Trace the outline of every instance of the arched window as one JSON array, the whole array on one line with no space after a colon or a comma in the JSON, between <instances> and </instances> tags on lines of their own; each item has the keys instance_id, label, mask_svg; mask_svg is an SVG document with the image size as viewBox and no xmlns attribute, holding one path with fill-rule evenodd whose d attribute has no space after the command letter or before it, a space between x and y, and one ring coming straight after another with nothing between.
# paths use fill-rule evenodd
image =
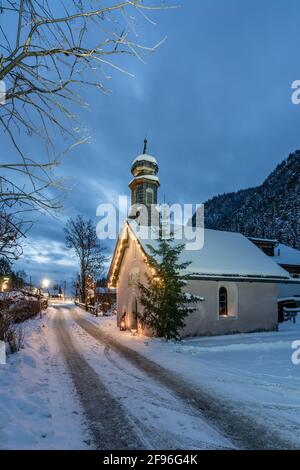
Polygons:
<instances>
[{"instance_id":1,"label":"arched window","mask_svg":"<svg viewBox=\"0 0 300 470\"><path fill-rule=\"evenodd\" d=\"M151 188L147 188L146 191L146 205L152 205L154 202L154 194L152 189Z\"/></svg>"},{"instance_id":2,"label":"arched window","mask_svg":"<svg viewBox=\"0 0 300 470\"><path fill-rule=\"evenodd\" d=\"M228 295L227 290L226 288L222 286L219 290L219 315L222 316L227 316L228 314Z\"/></svg>"}]
</instances>

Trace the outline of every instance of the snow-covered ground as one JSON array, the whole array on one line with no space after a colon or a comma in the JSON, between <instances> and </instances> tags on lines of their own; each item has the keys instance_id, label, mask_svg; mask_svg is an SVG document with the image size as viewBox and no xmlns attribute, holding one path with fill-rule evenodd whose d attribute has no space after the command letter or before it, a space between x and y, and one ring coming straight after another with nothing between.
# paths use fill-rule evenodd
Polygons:
<instances>
[{"instance_id":1,"label":"snow-covered ground","mask_svg":"<svg viewBox=\"0 0 300 470\"><path fill-rule=\"evenodd\" d=\"M279 432L286 438L300 447L300 365L294 365L291 359L295 351L292 347L293 342L300 339L300 317L295 324L288 322L279 326L279 332L254 333L213 337L190 338L178 343L168 342L158 339L151 339L140 336L133 336L128 332L120 332L116 327L115 317L104 317L96 318L81 311L81 315L85 316L94 323L99 324L101 328L127 346L132 348L161 365L180 374L190 382L204 386L213 392L235 403L241 411L255 416L257 421Z\"/></svg>"},{"instance_id":2,"label":"snow-covered ground","mask_svg":"<svg viewBox=\"0 0 300 470\"><path fill-rule=\"evenodd\" d=\"M90 366L97 372L101 381L114 398L118 401L125 412L128 419L141 441L143 448L156 450L163 449L234 449L232 442L223 435L202 417L192 411L186 404L179 400L168 390L142 371L134 367L124 358L109 348L104 344L94 339L73 320L69 309L63 309L65 324L72 337L73 344L81 353ZM106 318L107 322L102 316L99 323L112 326L110 331L117 331L115 323ZM75 311L89 320L95 318L78 308Z\"/></svg>"},{"instance_id":3,"label":"snow-covered ground","mask_svg":"<svg viewBox=\"0 0 300 470\"><path fill-rule=\"evenodd\" d=\"M7 357L7 365L0 365L0 449L80 449L88 447L83 441L88 440L88 434L84 426L81 409L63 364L59 359L55 337L49 324L51 320L49 312L43 314L43 319L36 318L25 323L26 332L24 348L18 353Z\"/></svg>"},{"instance_id":4,"label":"snow-covered ground","mask_svg":"<svg viewBox=\"0 0 300 470\"><path fill-rule=\"evenodd\" d=\"M94 338L78 324L72 313L72 309L81 317L96 325L121 343L147 357L165 368L175 372L191 384L204 388L236 405L236 409L245 414L254 417L256 421L280 433L295 446L300 446L300 365L293 365L291 358L293 341L300 340L300 322L281 325L279 332L213 337L193 338L177 343L137 336L133 336L128 332L121 332L116 328L116 317L95 317L74 306L62 306L59 311L64 327L70 336L74 347L96 373L106 389L121 407L145 448L156 449L180 449L184 448L199 449L234 448L234 444L207 420L143 371L135 367L117 352ZM57 329L59 325L55 319L59 309L50 307L41 319L26 321L27 332L25 346L19 353L9 357L6 365L0 365L0 449L71 449L94 448L87 421L64 361L57 337Z\"/></svg>"}]
</instances>

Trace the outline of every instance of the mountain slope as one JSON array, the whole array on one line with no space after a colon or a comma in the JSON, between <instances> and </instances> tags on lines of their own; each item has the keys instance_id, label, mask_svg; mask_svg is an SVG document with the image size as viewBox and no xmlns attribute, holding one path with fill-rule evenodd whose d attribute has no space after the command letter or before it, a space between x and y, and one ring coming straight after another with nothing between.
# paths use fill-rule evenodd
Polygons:
<instances>
[{"instance_id":1,"label":"mountain slope","mask_svg":"<svg viewBox=\"0 0 300 470\"><path fill-rule=\"evenodd\" d=\"M240 232L247 236L271 238L296 248L300 248L300 151L296 151L281 163L277 167L269 176L262 185L257 187L217 196L205 202L205 227L220 230Z\"/></svg>"}]
</instances>

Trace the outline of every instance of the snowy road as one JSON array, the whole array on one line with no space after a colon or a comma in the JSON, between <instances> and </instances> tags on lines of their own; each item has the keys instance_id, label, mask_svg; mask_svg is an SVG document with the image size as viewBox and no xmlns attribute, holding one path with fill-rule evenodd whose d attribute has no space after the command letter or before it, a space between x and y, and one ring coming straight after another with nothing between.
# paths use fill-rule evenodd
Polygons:
<instances>
[{"instance_id":1,"label":"snowy road","mask_svg":"<svg viewBox=\"0 0 300 470\"><path fill-rule=\"evenodd\" d=\"M204 388L186 381L179 375L163 367L116 340L86 318L75 309L62 308L72 338L77 340L81 337L80 351L84 351L83 342L86 348L86 354L91 356L91 349L97 352L97 359L91 357L94 378L92 380L97 388L97 372L103 381L108 380L106 391L110 390L111 398L107 397L107 403L111 400L115 411L124 424L120 429L128 429L128 439L134 447L159 448L210 448L275 449L286 449L294 447L291 443L283 438L276 432L256 421L254 409L252 415L242 414L238 405L216 396ZM76 377L78 367L73 363L75 374L73 379L80 396L85 396L85 392L80 390L80 377ZM65 338L60 339L63 344L72 344L69 334L60 326L60 332L64 331ZM160 433L158 424L166 413L164 431ZM99 418L109 423L111 419L100 413ZM87 413L93 424L93 406ZM135 431L140 435L135 441L131 433ZM113 398L118 392L120 404ZM119 448L123 440L127 448L127 440L119 439ZM156 410L154 414L149 409L149 405ZM117 387L111 382L117 378ZM132 395L129 404L127 392ZM169 409L173 401L175 409ZM165 400L165 394L169 395L169 400ZM100 384L99 399L102 393L101 389ZM178 416L174 419L174 410ZM70 357L75 356L70 351ZM73 377L72 364L70 368ZM143 390L140 388L143 381ZM73 344L70 348L75 350ZM110 416L114 416L113 410Z\"/></svg>"},{"instance_id":2,"label":"snowy road","mask_svg":"<svg viewBox=\"0 0 300 470\"><path fill-rule=\"evenodd\" d=\"M119 345L109 338L91 323L83 319L71 308L57 307L52 309L52 327L57 337L61 355L68 368L84 412L87 425L94 441L94 447L101 449L125 449L129 448L140 449L220 449L233 448L234 444L204 420L199 411L191 408L191 402L175 396L174 392L161 385L155 376L161 368L153 363L150 372L149 367L150 361L146 361L148 367L141 366L145 359L127 348L117 354L116 350Z\"/></svg>"},{"instance_id":3,"label":"snowy road","mask_svg":"<svg viewBox=\"0 0 300 470\"><path fill-rule=\"evenodd\" d=\"M0 366L0 449L151 449L155 450L168 449L279 449L300 448L300 368L291 363L291 342L300 337L300 323L284 325L276 332L206 338L193 338L177 343L131 335L117 330L115 318L94 317L73 305L49 307L42 317L25 322L26 335L24 348L17 354L8 357L7 364Z\"/></svg>"},{"instance_id":4,"label":"snowy road","mask_svg":"<svg viewBox=\"0 0 300 470\"><path fill-rule=\"evenodd\" d=\"M110 450L122 448L135 449L143 448L142 443L135 433L123 410L120 405L108 391L101 381L99 376L75 347L68 332L60 311L55 316L53 323L58 339L58 343L80 399L89 427L97 448Z\"/></svg>"}]
</instances>

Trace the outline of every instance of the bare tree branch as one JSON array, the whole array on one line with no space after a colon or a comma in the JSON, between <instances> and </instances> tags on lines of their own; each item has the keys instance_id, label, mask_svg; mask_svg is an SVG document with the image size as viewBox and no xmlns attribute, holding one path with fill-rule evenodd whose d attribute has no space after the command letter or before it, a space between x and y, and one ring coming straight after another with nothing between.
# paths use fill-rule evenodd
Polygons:
<instances>
[{"instance_id":1,"label":"bare tree branch","mask_svg":"<svg viewBox=\"0 0 300 470\"><path fill-rule=\"evenodd\" d=\"M89 276L95 280L99 277L103 269L103 265L106 260L104 253L104 250L97 237L94 225L91 219L85 219L79 215L74 219L70 219L64 228L66 244L68 248L72 249L75 253L78 259L80 267L80 283L81 301L85 303L86 299L87 281Z\"/></svg>"},{"instance_id":2,"label":"bare tree branch","mask_svg":"<svg viewBox=\"0 0 300 470\"><path fill-rule=\"evenodd\" d=\"M56 193L63 187L62 182L56 179L53 172L65 150L87 141L88 137L82 128L74 110L74 104L87 107L83 97L85 88L94 87L104 93L108 92L105 81L107 68L133 76L119 59L127 55L144 62L144 55L154 52L162 41L150 46L139 41L137 31L138 19L152 25L156 24L147 16L152 12L170 7L163 5L153 5L147 0L88 0L84 1L72 0L2 0L2 18L8 19L0 26L0 80L4 80L7 89L6 102L0 105L0 123L4 136L12 149L5 162L0 162L0 204L5 214L15 211L38 209L48 211L61 207ZM37 151L37 146L24 145L24 136L31 138L35 137L44 143L46 152ZM15 23L15 30L10 26Z\"/></svg>"}]
</instances>

